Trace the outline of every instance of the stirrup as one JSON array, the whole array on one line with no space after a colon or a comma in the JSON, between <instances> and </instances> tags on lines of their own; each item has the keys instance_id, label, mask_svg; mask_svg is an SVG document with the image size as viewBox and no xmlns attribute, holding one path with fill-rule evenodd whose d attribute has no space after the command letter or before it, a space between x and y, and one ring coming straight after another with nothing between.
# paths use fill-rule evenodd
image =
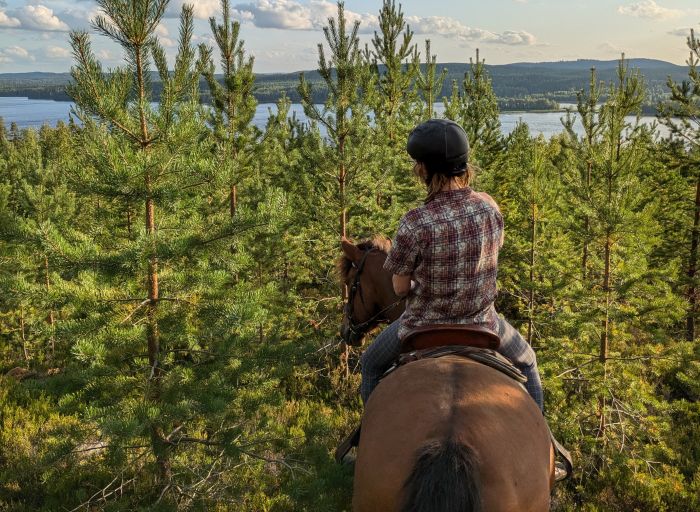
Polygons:
<instances>
[{"instance_id":1,"label":"stirrup","mask_svg":"<svg viewBox=\"0 0 700 512\"><path fill-rule=\"evenodd\" d=\"M334 454L334 458L337 463L342 463L345 457L350 451L354 447L358 446L360 438L361 425L353 430L341 443L336 449Z\"/></svg>"},{"instance_id":2,"label":"stirrup","mask_svg":"<svg viewBox=\"0 0 700 512\"><path fill-rule=\"evenodd\" d=\"M573 472L573 461L570 452L563 447L555 438L550 429L549 432L551 441L555 451L555 457L559 456L562 460L555 460L555 482L563 481L571 476Z\"/></svg>"},{"instance_id":3,"label":"stirrup","mask_svg":"<svg viewBox=\"0 0 700 512\"><path fill-rule=\"evenodd\" d=\"M554 470L554 481L559 482L567 479L570 475L566 468L566 464L561 461L556 460Z\"/></svg>"}]
</instances>

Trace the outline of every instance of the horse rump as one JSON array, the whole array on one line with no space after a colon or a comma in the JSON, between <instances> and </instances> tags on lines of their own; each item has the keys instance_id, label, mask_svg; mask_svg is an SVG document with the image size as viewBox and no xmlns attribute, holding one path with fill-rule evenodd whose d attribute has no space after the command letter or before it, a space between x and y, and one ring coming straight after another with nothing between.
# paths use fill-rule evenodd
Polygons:
<instances>
[{"instance_id":1,"label":"horse rump","mask_svg":"<svg viewBox=\"0 0 700 512\"><path fill-rule=\"evenodd\" d=\"M419 450L415 467L403 486L404 496L401 512L482 512L477 457L472 448L451 439L430 442Z\"/></svg>"}]
</instances>

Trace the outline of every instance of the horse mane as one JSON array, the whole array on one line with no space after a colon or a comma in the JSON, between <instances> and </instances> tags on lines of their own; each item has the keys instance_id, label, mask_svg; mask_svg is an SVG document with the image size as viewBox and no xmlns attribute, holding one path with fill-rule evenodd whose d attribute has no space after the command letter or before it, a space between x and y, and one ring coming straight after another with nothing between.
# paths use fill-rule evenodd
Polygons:
<instances>
[{"instance_id":1,"label":"horse mane","mask_svg":"<svg viewBox=\"0 0 700 512\"><path fill-rule=\"evenodd\" d=\"M381 235L377 235L370 239L362 241L355 246L362 251L377 250L386 255L391 248L391 240ZM342 282L346 281L352 267L352 261L343 254L337 261L337 270Z\"/></svg>"}]
</instances>

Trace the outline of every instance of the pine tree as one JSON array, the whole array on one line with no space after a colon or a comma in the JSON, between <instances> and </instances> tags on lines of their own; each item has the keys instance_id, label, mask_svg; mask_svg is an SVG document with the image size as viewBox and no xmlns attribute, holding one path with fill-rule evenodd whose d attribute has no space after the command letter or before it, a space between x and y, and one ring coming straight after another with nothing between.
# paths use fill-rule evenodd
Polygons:
<instances>
[{"instance_id":1,"label":"pine tree","mask_svg":"<svg viewBox=\"0 0 700 512\"><path fill-rule=\"evenodd\" d=\"M425 41L425 62L421 67L420 62L420 55L416 49L414 56L414 64L418 69L418 73L416 79L416 87L421 94L424 102L424 107L422 120L427 120L434 117L434 104L437 100L443 88L444 81L448 71L444 69L437 75L437 56L431 53L431 42L429 39Z\"/></svg>"},{"instance_id":2,"label":"pine tree","mask_svg":"<svg viewBox=\"0 0 700 512\"><path fill-rule=\"evenodd\" d=\"M383 185L376 188L376 208L369 204L370 197L365 198L364 208L369 211L377 210L375 214L365 219L363 230L369 234L386 231L398 217L394 202L409 203L416 200L419 195L417 181L408 169L405 143L410 131L420 118L420 108L414 84L419 68L418 63L413 59L417 49L413 43L413 33L406 22L400 4L397 10L394 0L385 0L379 15L379 32L375 32L372 42L372 71L376 76L377 92L371 96L375 122L373 129L372 144L373 164L378 170L375 180Z\"/></svg>"},{"instance_id":3,"label":"pine tree","mask_svg":"<svg viewBox=\"0 0 700 512\"><path fill-rule=\"evenodd\" d=\"M686 337L690 342L696 338L696 322L698 311L698 287L697 283L698 255L700 244L700 68L700 39L695 36L695 32L692 28L687 42L690 52L687 62L689 68L688 73L689 80L678 84L669 78L668 85L671 92L671 99L659 106L661 123L669 129L672 138L677 142L676 147L671 156L672 165L682 171L692 185L694 196L693 219L685 275L686 273L688 310L686 321Z\"/></svg>"},{"instance_id":4,"label":"pine tree","mask_svg":"<svg viewBox=\"0 0 700 512\"><path fill-rule=\"evenodd\" d=\"M528 126L520 122L507 139L504 157L498 160L498 176L482 184L496 197L503 213L507 228L506 239L499 265L502 285L511 294L519 299L520 309L524 309L527 323L527 341L532 344L535 334L535 322L538 315L538 304L546 305L552 298L552 290L558 286L557 273L551 270L557 267L555 242L559 242L554 231L557 219L555 198L559 187L552 161L552 153L556 149L542 138L531 138Z\"/></svg>"},{"instance_id":5,"label":"pine tree","mask_svg":"<svg viewBox=\"0 0 700 512\"><path fill-rule=\"evenodd\" d=\"M219 25L214 17L209 20L212 32L220 54L220 64L223 74L223 85L216 79L212 50L202 43L199 48L201 61L206 63L203 73L210 91L213 107L210 121L216 143L213 149L214 154L221 158L220 165L229 184L229 210L232 218L235 214L237 204L238 184L250 168L258 135L257 130L251 123L255 114L257 103L253 94L254 82L253 57L246 58L243 41L239 40L240 22L231 20L229 0L221 0L223 20Z\"/></svg>"},{"instance_id":6,"label":"pine tree","mask_svg":"<svg viewBox=\"0 0 700 512\"><path fill-rule=\"evenodd\" d=\"M143 334L147 358L145 381L140 383L134 374L128 376L129 386L111 399L126 408L118 413L127 426L117 427L131 432L146 429L157 468L158 481L164 490L172 478L171 452L179 414L171 395L175 377L173 356L180 325L172 322L174 311L184 302L176 296L177 284L172 279L178 240L158 229L167 225L155 214L158 206L164 213L177 207L178 198L196 179L197 142L201 132L198 110L198 71L195 67L195 53L190 44L193 27L192 9L184 6L180 19L180 39L174 69L169 71L164 51L154 35L167 7L167 0L101 0L97 3L103 12L94 21L97 31L120 45L127 56L126 66L105 73L95 55L87 32L71 32L71 43L76 61L69 90L76 103L76 114L86 128L83 137L85 164L94 167L95 173L85 173L82 180L85 188L97 194L100 211L118 198L140 199L145 211L142 234L113 240L109 237L98 241L83 257L100 259L97 275L83 274L85 291L80 293L85 308L96 307L87 321L83 320L75 333L79 340L74 351L82 359L110 371L111 349L132 361L140 360L137 341ZM163 89L156 109L150 105L153 100L151 64L155 65ZM141 405L132 403L132 385L142 387L145 399ZM67 241L56 231L54 245L66 245ZM113 431L115 418L109 418L102 428ZM130 311L124 311L123 305L136 304ZM163 287L161 275L167 276ZM106 229L115 223L107 221Z\"/></svg>"},{"instance_id":7,"label":"pine tree","mask_svg":"<svg viewBox=\"0 0 700 512\"><path fill-rule=\"evenodd\" d=\"M470 159L484 170L490 169L497 158L503 146L497 98L493 90L492 84L485 67L485 59L480 59L478 48L475 59L470 59L469 71L465 74L461 89L453 81L451 97L443 99L445 106L445 116L462 125L466 132L470 143Z\"/></svg>"},{"instance_id":8,"label":"pine tree","mask_svg":"<svg viewBox=\"0 0 700 512\"><path fill-rule=\"evenodd\" d=\"M413 34L406 22L400 4L397 10L394 0L384 0L378 19L380 32L375 32L372 41L373 49L372 56L373 60L372 71L378 75L377 83L378 91L374 108L376 122L380 130L384 131L392 143L398 141L403 144L403 137L406 131L405 124L410 113L406 107L411 106L410 96L412 85L418 68L411 59L416 50L412 42Z\"/></svg>"},{"instance_id":9,"label":"pine tree","mask_svg":"<svg viewBox=\"0 0 700 512\"><path fill-rule=\"evenodd\" d=\"M614 246L622 232L633 218L634 204L628 201L640 200L633 197L636 171L640 164L640 151L635 146L639 124L631 126L625 118L630 115L639 115L644 98L644 87L638 71L630 75L623 56L619 62L617 84L610 87L608 99L601 109L600 116L603 125L601 173L602 194L599 198L598 211L600 216L597 220L602 230L604 249L603 254L603 292L605 296L599 356L602 363L606 361L609 348L610 314L613 298L613 271L612 262Z\"/></svg>"},{"instance_id":10,"label":"pine tree","mask_svg":"<svg viewBox=\"0 0 700 512\"><path fill-rule=\"evenodd\" d=\"M366 178L371 175L371 155L366 150L366 138L370 132L366 97L374 88L370 67L359 47L359 20L348 27L343 2L338 2L338 19L329 18L324 34L331 53L327 60L323 44L318 44L319 60L319 71L328 91L328 97L323 107L319 108L314 104L311 86L302 73L298 89L305 114L313 122L325 129L328 145L323 150L326 164L316 171L318 181L313 187L325 189L316 201L330 202L330 206L335 210L337 219L336 240L350 236L348 211L367 189ZM341 364L347 376L349 371L347 361L349 350L343 342ZM333 254L337 247L337 242L332 247L328 260L333 261ZM344 288L340 298L346 297Z\"/></svg>"},{"instance_id":11,"label":"pine tree","mask_svg":"<svg viewBox=\"0 0 700 512\"><path fill-rule=\"evenodd\" d=\"M588 92L582 91L577 92L577 112L584 130L584 136L580 139L575 135L574 124L577 118L568 113L564 123L565 130L569 135L569 139L577 144L574 150L575 156L578 160L579 182L586 185L579 190L584 196L590 193L592 182L592 174L595 156L595 144L603 127L599 118L599 103L601 99L601 86L597 81L595 69L591 69ZM582 279L586 280L589 262L590 220L588 213L584 211L582 217L583 226L574 232L581 232L582 237L580 242L582 249L581 261Z\"/></svg>"}]
</instances>

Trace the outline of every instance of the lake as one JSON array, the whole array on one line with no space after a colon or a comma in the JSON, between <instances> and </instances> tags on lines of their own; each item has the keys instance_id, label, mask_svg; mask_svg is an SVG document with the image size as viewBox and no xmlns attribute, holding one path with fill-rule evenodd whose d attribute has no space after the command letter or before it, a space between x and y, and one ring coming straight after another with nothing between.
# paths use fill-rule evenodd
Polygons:
<instances>
[{"instance_id":1,"label":"lake","mask_svg":"<svg viewBox=\"0 0 700 512\"><path fill-rule=\"evenodd\" d=\"M37 128L46 123L53 126L59 121L68 121L73 103L48 100L31 99L20 97L0 97L0 117L4 118L5 124L8 128L13 121L21 128ZM518 122L524 122L528 124L532 134L542 134L548 138L563 131L561 120L565 112L548 112L544 113L530 112L518 112L514 113L502 113L500 117L503 134L509 134L516 126ZM276 104L270 103L258 104L253 122L256 126L263 129L269 116L269 110L276 111ZM300 104L293 104L290 110L290 115L295 114L298 119L303 120L307 119ZM653 117L642 117L642 123L651 124L657 120ZM668 133L665 127L657 127L660 135L664 136ZM445 107L439 102L436 106L436 112L441 113ZM582 133L582 127L578 122L575 127L577 132ZM562 108L570 105L562 104Z\"/></svg>"}]
</instances>

